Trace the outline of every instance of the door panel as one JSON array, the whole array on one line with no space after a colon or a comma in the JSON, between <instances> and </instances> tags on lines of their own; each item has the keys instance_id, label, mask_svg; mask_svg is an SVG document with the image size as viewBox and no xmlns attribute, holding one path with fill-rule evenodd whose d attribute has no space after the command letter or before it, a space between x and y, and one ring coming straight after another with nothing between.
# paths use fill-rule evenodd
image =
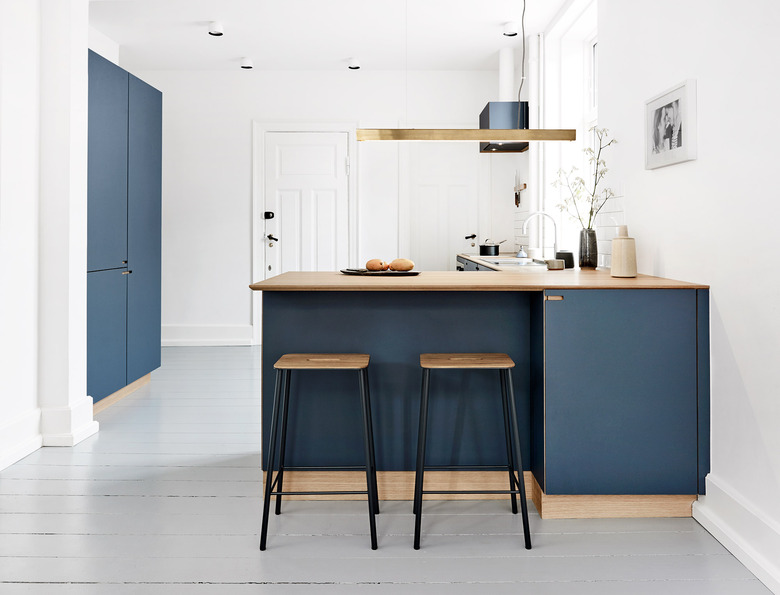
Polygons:
<instances>
[{"instance_id":1,"label":"door panel","mask_svg":"<svg viewBox=\"0 0 780 595\"><path fill-rule=\"evenodd\" d=\"M562 301L544 301L545 347L544 425L545 492L550 494L697 494L697 421L696 296L694 290L551 290L544 293L562 296Z\"/></svg>"},{"instance_id":2,"label":"door panel","mask_svg":"<svg viewBox=\"0 0 780 595\"><path fill-rule=\"evenodd\" d=\"M416 263L415 268L421 270L456 270L456 253L465 252L475 252L466 236L476 232L478 225L478 204L479 154L469 145L435 143L431 145L419 143L408 147L409 152L410 252L409 257Z\"/></svg>"},{"instance_id":3,"label":"door panel","mask_svg":"<svg viewBox=\"0 0 780 595\"><path fill-rule=\"evenodd\" d=\"M133 382L160 366L161 348L161 179L162 149L162 93L134 76L130 75L129 91L128 200L128 267L132 273L128 275L127 383Z\"/></svg>"},{"instance_id":4,"label":"door panel","mask_svg":"<svg viewBox=\"0 0 780 595\"><path fill-rule=\"evenodd\" d=\"M101 271L87 273L87 391L95 402L126 386L126 332L127 276L122 269Z\"/></svg>"},{"instance_id":5,"label":"door panel","mask_svg":"<svg viewBox=\"0 0 780 595\"><path fill-rule=\"evenodd\" d=\"M347 134L338 132L318 133L296 132L267 132L264 139L265 161L265 211L275 212L274 218L265 220L265 247L266 277L289 271L336 270L348 266L348 213ZM269 234L278 240L269 238Z\"/></svg>"},{"instance_id":6,"label":"door panel","mask_svg":"<svg viewBox=\"0 0 780 595\"><path fill-rule=\"evenodd\" d=\"M128 73L104 58L90 51L89 56L88 171L88 255L87 270L91 271L122 267L127 259L127 166L128 112Z\"/></svg>"}]
</instances>

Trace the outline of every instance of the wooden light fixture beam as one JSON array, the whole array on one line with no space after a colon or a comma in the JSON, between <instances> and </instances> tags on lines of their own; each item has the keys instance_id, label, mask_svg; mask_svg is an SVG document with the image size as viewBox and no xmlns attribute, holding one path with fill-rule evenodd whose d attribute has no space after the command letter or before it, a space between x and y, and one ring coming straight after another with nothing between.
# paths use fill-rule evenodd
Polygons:
<instances>
[{"instance_id":1,"label":"wooden light fixture beam","mask_svg":"<svg viewBox=\"0 0 780 595\"><path fill-rule=\"evenodd\" d=\"M357 141L451 141L514 142L543 141L576 141L576 130L572 129L356 129Z\"/></svg>"}]
</instances>

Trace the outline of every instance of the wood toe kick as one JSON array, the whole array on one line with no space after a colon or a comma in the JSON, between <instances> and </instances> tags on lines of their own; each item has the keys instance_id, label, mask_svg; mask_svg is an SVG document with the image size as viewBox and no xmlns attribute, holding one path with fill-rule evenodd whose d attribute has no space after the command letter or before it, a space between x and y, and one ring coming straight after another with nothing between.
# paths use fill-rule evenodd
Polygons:
<instances>
[{"instance_id":1,"label":"wood toe kick","mask_svg":"<svg viewBox=\"0 0 780 595\"><path fill-rule=\"evenodd\" d=\"M590 518L648 518L692 517L692 503L697 499L697 495L547 495L532 476L533 487L532 494L533 501L541 517L545 519Z\"/></svg>"},{"instance_id":2,"label":"wood toe kick","mask_svg":"<svg viewBox=\"0 0 780 595\"><path fill-rule=\"evenodd\" d=\"M530 472L524 472L526 494L533 502L541 517L545 519L592 518L691 517L693 504L697 495L546 495ZM333 491L337 490L354 491L365 490L365 471L284 471L284 490L289 491ZM490 490L507 489L508 477L506 471L425 471L425 490L485 489ZM414 500L414 471L378 471L377 478L380 500ZM507 494L427 494L423 498L433 500L484 500L509 499ZM283 498L293 500L364 500L366 495L287 496Z\"/></svg>"}]
</instances>

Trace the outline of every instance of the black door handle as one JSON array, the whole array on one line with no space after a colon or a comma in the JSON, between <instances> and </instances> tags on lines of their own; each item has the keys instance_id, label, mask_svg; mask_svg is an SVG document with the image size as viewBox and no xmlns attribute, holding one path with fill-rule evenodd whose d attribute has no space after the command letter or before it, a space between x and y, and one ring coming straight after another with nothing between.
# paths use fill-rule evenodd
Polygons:
<instances>
[{"instance_id":1,"label":"black door handle","mask_svg":"<svg viewBox=\"0 0 780 595\"><path fill-rule=\"evenodd\" d=\"M267 237L270 241L278 242L279 240L272 234L268 234Z\"/></svg>"},{"instance_id":2,"label":"black door handle","mask_svg":"<svg viewBox=\"0 0 780 595\"><path fill-rule=\"evenodd\" d=\"M476 239L476 234L470 234L472 235L465 236L465 239Z\"/></svg>"}]
</instances>

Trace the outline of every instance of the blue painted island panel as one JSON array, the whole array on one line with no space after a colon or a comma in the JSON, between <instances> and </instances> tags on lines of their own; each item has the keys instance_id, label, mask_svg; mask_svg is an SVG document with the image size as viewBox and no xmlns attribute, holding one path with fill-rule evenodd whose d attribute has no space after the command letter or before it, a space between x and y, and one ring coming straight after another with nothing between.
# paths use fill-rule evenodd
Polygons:
<instances>
[{"instance_id":1,"label":"blue painted island panel","mask_svg":"<svg viewBox=\"0 0 780 595\"><path fill-rule=\"evenodd\" d=\"M564 299L544 301L544 392L534 392L534 411L543 408L544 436L535 438L535 446L543 446L542 476L536 476L547 494L697 494L698 486L697 290L637 290L589 290L545 291L545 295Z\"/></svg>"},{"instance_id":2,"label":"blue painted island panel","mask_svg":"<svg viewBox=\"0 0 780 595\"><path fill-rule=\"evenodd\" d=\"M530 428L529 359L529 292L320 292L263 292L263 445L268 441L274 383L274 362L284 353L319 352L358 352L370 354L369 376L375 428L377 463L379 470L414 470L421 383L419 354L429 352L506 352L517 364L512 372L520 428ZM428 460L431 465L490 465L506 463L506 453L498 371L436 370L432 372ZM362 464L362 431L357 374L349 371L303 371L293 373L288 464L297 466ZM521 430L525 469L530 469L530 432Z\"/></svg>"}]
</instances>

